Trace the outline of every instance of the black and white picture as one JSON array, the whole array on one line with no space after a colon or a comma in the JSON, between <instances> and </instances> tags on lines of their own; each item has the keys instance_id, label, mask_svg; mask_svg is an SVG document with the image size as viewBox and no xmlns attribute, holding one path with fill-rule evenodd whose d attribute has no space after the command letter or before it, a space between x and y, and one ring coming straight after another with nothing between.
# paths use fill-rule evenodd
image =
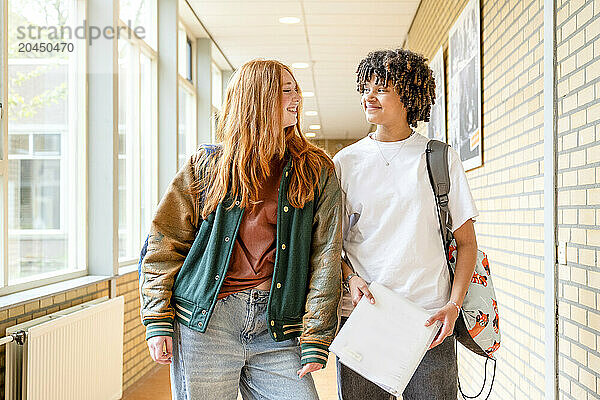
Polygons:
<instances>
[{"instance_id":1,"label":"black and white picture","mask_svg":"<svg viewBox=\"0 0 600 400\"><path fill-rule=\"evenodd\" d=\"M471 0L467 5L449 32L449 90L448 137L449 143L459 154L466 171L482 165L481 98L480 35L480 0Z\"/></svg>"},{"instance_id":2,"label":"black and white picture","mask_svg":"<svg viewBox=\"0 0 600 400\"><path fill-rule=\"evenodd\" d=\"M445 97L443 47L441 47L431 61L429 65L432 71L435 82L435 103L432 105L430 115L430 121L427 125L427 137L430 139L435 139L446 143L446 116Z\"/></svg>"}]
</instances>

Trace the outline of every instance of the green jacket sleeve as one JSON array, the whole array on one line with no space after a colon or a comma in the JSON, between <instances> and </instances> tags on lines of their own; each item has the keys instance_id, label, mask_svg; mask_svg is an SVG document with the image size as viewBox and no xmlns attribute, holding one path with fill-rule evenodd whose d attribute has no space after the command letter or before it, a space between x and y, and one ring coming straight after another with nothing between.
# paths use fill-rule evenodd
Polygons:
<instances>
[{"instance_id":1,"label":"green jacket sleeve","mask_svg":"<svg viewBox=\"0 0 600 400\"><path fill-rule=\"evenodd\" d=\"M319 191L316 195L315 213L313 224L310 264L311 269L305 314L303 320L303 332L300 338L302 353L302 365L314 362L326 364L328 355L328 348L337 332L338 318L337 311L341 296L341 259L342 237L341 233L342 215L341 189L334 170L323 172L320 180Z\"/></svg>"}]
</instances>

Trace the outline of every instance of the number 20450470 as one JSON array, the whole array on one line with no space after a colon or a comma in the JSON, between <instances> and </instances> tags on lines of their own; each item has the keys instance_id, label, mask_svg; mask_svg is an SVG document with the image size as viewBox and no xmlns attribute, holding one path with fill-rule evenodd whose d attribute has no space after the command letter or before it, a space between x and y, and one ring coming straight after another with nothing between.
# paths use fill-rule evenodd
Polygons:
<instances>
[{"instance_id":1,"label":"number 20450470","mask_svg":"<svg viewBox=\"0 0 600 400\"><path fill-rule=\"evenodd\" d=\"M43 43L45 42L37 43L28 43L20 42L18 45L18 52L74 52L74 44L65 42L55 43Z\"/></svg>"}]
</instances>

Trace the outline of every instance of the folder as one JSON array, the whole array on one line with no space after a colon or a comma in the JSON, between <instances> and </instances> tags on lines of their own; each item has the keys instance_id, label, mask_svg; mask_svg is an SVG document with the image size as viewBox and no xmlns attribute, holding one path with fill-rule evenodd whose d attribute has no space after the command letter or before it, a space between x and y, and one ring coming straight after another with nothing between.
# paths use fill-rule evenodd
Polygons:
<instances>
[{"instance_id":1,"label":"folder","mask_svg":"<svg viewBox=\"0 0 600 400\"><path fill-rule=\"evenodd\" d=\"M380 284L373 282L368 286L375 299L375 304L371 304L364 295L330 346L330 350L348 367L393 395L400 397L443 323L437 321L430 327L423 326L432 313Z\"/></svg>"}]
</instances>

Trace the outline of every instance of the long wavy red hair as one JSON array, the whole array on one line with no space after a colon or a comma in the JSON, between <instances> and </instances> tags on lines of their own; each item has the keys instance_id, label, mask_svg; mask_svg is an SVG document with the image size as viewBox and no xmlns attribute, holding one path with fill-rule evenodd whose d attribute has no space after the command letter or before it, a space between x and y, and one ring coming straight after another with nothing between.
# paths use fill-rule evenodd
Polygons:
<instances>
[{"instance_id":1,"label":"long wavy red hair","mask_svg":"<svg viewBox=\"0 0 600 400\"><path fill-rule=\"evenodd\" d=\"M217 130L217 139L222 145L217 157L212 157L204 172L204 178L199 186L205 193L202 215L204 219L216 209L217 205L223 201L229 192L234 199L239 199L241 208L251 208L260 201L258 193L262 183L270 175L272 162L288 156L291 162L291 178L287 198L292 207L301 208L309 201L313 199L322 168L333 169L333 163L324 151L309 142L302 133L300 127L301 103L298 107L298 120L295 126L282 128L283 110L282 99L283 87L282 76L284 69L293 75L289 67L275 60L253 60L243 65L232 77L228 85L222 111L219 116Z\"/></svg>"}]
</instances>

